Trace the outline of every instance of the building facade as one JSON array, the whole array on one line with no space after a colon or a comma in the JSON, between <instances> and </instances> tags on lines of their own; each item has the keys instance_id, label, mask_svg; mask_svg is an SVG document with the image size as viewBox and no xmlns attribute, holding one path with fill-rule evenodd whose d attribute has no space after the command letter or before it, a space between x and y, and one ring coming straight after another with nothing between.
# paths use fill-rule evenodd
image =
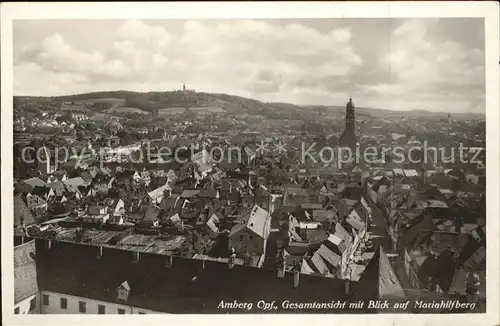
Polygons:
<instances>
[{"instance_id":1,"label":"building facade","mask_svg":"<svg viewBox=\"0 0 500 326\"><path fill-rule=\"evenodd\" d=\"M40 298L40 313L43 314L160 314L161 312L130 306L126 304L120 304L83 297L49 291L41 291L39 296Z\"/></svg>"}]
</instances>

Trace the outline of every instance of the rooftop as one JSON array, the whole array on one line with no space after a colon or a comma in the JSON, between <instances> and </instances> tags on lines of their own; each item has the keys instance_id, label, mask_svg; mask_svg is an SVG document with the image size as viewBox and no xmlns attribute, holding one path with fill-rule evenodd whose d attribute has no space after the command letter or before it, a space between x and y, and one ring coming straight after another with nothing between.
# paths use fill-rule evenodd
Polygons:
<instances>
[{"instance_id":1,"label":"rooftop","mask_svg":"<svg viewBox=\"0 0 500 326\"><path fill-rule=\"evenodd\" d=\"M127 304L133 306L158 311L176 313L222 313L217 307L221 300L229 298L240 301L268 300L315 301L347 300L351 296L344 293L344 282L334 279L302 274L298 288L294 288L291 273L286 273L283 279L276 278L276 271L236 265L232 269L224 262L207 260L203 262L198 259L169 258L151 253L140 253L136 264L128 251L107 248L103 250L101 259L97 258L98 248L91 246L54 242L49 250L44 240L36 240L37 248L37 262L38 282L41 290L65 293L110 302L117 302L116 288L126 281L131 289ZM365 298L377 297L377 288L364 285L363 292ZM359 293L356 282L351 283L351 293ZM359 313L360 310L341 309L342 313ZM332 310L315 310L310 312L318 313L327 312L332 313Z\"/></svg>"}]
</instances>

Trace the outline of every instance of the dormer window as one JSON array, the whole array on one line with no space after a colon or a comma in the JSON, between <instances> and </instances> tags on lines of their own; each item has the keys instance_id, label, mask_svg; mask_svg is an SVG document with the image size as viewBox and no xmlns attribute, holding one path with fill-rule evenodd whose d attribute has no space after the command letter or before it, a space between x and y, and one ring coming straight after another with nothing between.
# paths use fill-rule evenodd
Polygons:
<instances>
[{"instance_id":1,"label":"dormer window","mask_svg":"<svg viewBox=\"0 0 500 326\"><path fill-rule=\"evenodd\" d=\"M120 300L127 301L129 296L129 294L131 289L127 281L124 281L117 289L117 299Z\"/></svg>"}]
</instances>

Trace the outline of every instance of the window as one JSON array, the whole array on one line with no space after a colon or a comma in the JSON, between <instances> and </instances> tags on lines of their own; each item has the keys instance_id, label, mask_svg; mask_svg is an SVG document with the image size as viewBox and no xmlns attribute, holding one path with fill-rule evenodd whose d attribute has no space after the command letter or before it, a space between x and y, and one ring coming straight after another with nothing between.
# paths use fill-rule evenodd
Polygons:
<instances>
[{"instance_id":1,"label":"window","mask_svg":"<svg viewBox=\"0 0 500 326\"><path fill-rule=\"evenodd\" d=\"M66 298L62 298L61 297L60 302L61 309L67 309L67 300Z\"/></svg>"},{"instance_id":2,"label":"window","mask_svg":"<svg viewBox=\"0 0 500 326\"><path fill-rule=\"evenodd\" d=\"M18 307L14 309L14 314L19 314L20 310L19 307Z\"/></svg>"},{"instance_id":3,"label":"window","mask_svg":"<svg viewBox=\"0 0 500 326\"><path fill-rule=\"evenodd\" d=\"M125 314L125 309L118 308L117 311L118 309L118 314Z\"/></svg>"},{"instance_id":4,"label":"window","mask_svg":"<svg viewBox=\"0 0 500 326\"><path fill-rule=\"evenodd\" d=\"M243 241L244 240L244 236L242 235L240 235L240 241Z\"/></svg>"},{"instance_id":5,"label":"window","mask_svg":"<svg viewBox=\"0 0 500 326\"><path fill-rule=\"evenodd\" d=\"M86 302L82 301L79 301L79 312L82 313L86 313Z\"/></svg>"},{"instance_id":6,"label":"window","mask_svg":"<svg viewBox=\"0 0 500 326\"><path fill-rule=\"evenodd\" d=\"M43 302L43 305L49 305L49 295L44 294L42 298Z\"/></svg>"},{"instance_id":7,"label":"window","mask_svg":"<svg viewBox=\"0 0 500 326\"><path fill-rule=\"evenodd\" d=\"M98 305L98 314L105 314L105 306L103 305Z\"/></svg>"},{"instance_id":8,"label":"window","mask_svg":"<svg viewBox=\"0 0 500 326\"><path fill-rule=\"evenodd\" d=\"M30 304L30 311L34 310L36 307L36 297L35 297L31 299Z\"/></svg>"}]
</instances>

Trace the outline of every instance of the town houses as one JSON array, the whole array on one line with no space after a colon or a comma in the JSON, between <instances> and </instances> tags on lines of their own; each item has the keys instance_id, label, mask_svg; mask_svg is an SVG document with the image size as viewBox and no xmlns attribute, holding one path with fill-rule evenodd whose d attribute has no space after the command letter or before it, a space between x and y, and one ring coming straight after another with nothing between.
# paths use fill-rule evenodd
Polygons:
<instances>
[{"instance_id":1,"label":"town houses","mask_svg":"<svg viewBox=\"0 0 500 326\"><path fill-rule=\"evenodd\" d=\"M313 142L334 146L335 138L312 139L308 133L273 130L265 132L227 133L205 132L195 133L179 132L173 137L163 137L131 141L129 134L93 135L71 144L85 149L84 153L59 164L43 159L29 176L17 178L14 187L14 222L17 260L15 265L31 287L16 297L16 313L99 313L131 314L217 311L212 299L200 303L201 293L219 298L226 296L254 299L301 295L300 299L360 300L368 297L402 299L437 295L443 298L460 298L477 302L480 310L485 299L485 169L478 163L458 167L437 161L423 164L361 161L345 163L304 161L300 143ZM381 134L381 128L364 128L360 134L355 127L354 102L351 98L346 106L345 133L338 135L348 148L356 143L419 146L415 138ZM144 148L153 148L153 161L136 158ZM160 153L162 144L178 154L177 161ZM231 153L230 147L242 148L235 156L215 157L215 145L219 153ZM50 141L40 141L44 156L53 155ZM258 151L262 143L278 150ZM136 127L139 135L146 137L149 131ZM287 152L278 146L289 143Z\"/></svg>"}]
</instances>

